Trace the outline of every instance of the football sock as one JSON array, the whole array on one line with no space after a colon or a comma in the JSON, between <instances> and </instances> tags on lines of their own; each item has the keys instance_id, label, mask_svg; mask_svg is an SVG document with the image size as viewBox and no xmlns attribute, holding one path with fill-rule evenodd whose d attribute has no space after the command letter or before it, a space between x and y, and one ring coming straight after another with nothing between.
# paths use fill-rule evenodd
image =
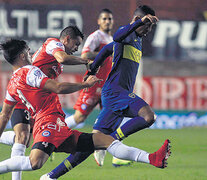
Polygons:
<instances>
[{"instance_id":1,"label":"football sock","mask_svg":"<svg viewBox=\"0 0 207 180\"><path fill-rule=\"evenodd\" d=\"M63 175L76 166L82 162L88 157L89 157L92 152L77 152L73 155L70 155L60 164L53 170L47 174L51 177L49 178L58 178Z\"/></svg>"},{"instance_id":2,"label":"football sock","mask_svg":"<svg viewBox=\"0 0 207 180\"><path fill-rule=\"evenodd\" d=\"M126 137L136 132L145 128L149 127L149 123L143 118L139 116L136 117L129 120L115 131L110 135L115 139L122 140Z\"/></svg>"},{"instance_id":3,"label":"football sock","mask_svg":"<svg viewBox=\"0 0 207 180\"><path fill-rule=\"evenodd\" d=\"M138 162L149 163L149 153L146 152L137 148L131 147L125 145L121 142L117 140L116 140L112 142L112 143L107 149L108 152L117 158L126 160L130 160Z\"/></svg>"},{"instance_id":4,"label":"football sock","mask_svg":"<svg viewBox=\"0 0 207 180\"><path fill-rule=\"evenodd\" d=\"M65 117L65 121L68 127L72 129L73 128L77 126L78 125L75 120L74 117L74 115L72 115L70 116L66 118Z\"/></svg>"},{"instance_id":5,"label":"football sock","mask_svg":"<svg viewBox=\"0 0 207 180\"><path fill-rule=\"evenodd\" d=\"M11 157L18 156L24 156L26 148L26 146L22 144L16 143L15 142L12 148ZM21 173L21 171L16 171L18 172L12 172L12 180L21 180L22 171Z\"/></svg>"},{"instance_id":6,"label":"football sock","mask_svg":"<svg viewBox=\"0 0 207 180\"><path fill-rule=\"evenodd\" d=\"M9 145L13 145L14 143L14 139L15 135L14 131L6 131L4 132L3 132L0 138L0 143L6 144Z\"/></svg>"},{"instance_id":7,"label":"football sock","mask_svg":"<svg viewBox=\"0 0 207 180\"><path fill-rule=\"evenodd\" d=\"M29 157L30 156L13 156L15 157L11 157L11 158L4 161L0 162L0 174L9 172L14 171L31 171L32 169L31 163Z\"/></svg>"}]
</instances>

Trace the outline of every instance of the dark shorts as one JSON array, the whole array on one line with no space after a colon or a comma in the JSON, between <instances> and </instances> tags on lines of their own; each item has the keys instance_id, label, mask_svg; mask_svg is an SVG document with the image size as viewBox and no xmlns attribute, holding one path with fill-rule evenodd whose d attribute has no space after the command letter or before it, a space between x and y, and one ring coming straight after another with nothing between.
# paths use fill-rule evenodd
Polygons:
<instances>
[{"instance_id":1,"label":"dark shorts","mask_svg":"<svg viewBox=\"0 0 207 180\"><path fill-rule=\"evenodd\" d=\"M50 156L52 152L62 152L75 154L73 153L78 152L91 152L91 154L94 150L94 146L92 136L94 134L90 133L81 133L79 137L77 142L75 141L75 137L72 135L65 140L61 145L56 148L52 143L44 142L38 142L33 145L32 149L39 149L43 151L49 155Z\"/></svg>"},{"instance_id":2,"label":"dark shorts","mask_svg":"<svg viewBox=\"0 0 207 180\"><path fill-rule=\"evenodd\" d=\"M126 117L133 118L138 116L138 111L143 107L148 105L145 101L137 96L135 97L137 101L129 102L125 109L114 111L110 108L106 107L103 107L103 108L98 116L94 125L93 129L98 130L105 134L110 134L116 130L118 128L122 121L124 117Z\"/></svg>"},{"instance_id":3,"label":"dark shorts","mask_svg":"<svg viewBox=\"0 0 207 180\"><path fill-rule=\"evenodd\" d=\"M13 129L15 125L21 123L26 124L30 124L30 117L31 119L29 111L24 109L14 109L11 119L11 124Z\"/></svg>"}]
</instances>

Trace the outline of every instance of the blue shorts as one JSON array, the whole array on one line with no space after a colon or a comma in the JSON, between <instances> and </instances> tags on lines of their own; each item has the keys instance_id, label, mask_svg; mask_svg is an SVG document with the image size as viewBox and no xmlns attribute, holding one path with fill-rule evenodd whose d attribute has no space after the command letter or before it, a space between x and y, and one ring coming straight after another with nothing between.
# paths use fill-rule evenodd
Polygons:
<instances>
[{"instance_id":1,"label":"blue shorts","mask_svg":"<svg viewBox=\"0 0 207 180\"><path fill-rule=\"evenodd\" d=\"M114 111L121 111L129 107L131 103L132 104L135 103L135 110L139 109L144 106L148 105L145 101L134 93L132 93L128 91L116 91L118 92L102 93L101 101L102 99L102 105L103 107L107 107L113 110Z\"/></svg>"},{"instance_id":2,"label":"blue shorts","mask_svg":"<svg viewBox=\"0 0 207 180\"><path fill-rule=\"evenodd\" d=\"M118 110L114 111L110 106L103 106L103 107L99 115L98 116L93 128L93 129L98 130L104 133L105 134L110 134L116 130L118 128L122 121L124 117L129 117L133 118L138 116L138 111L143 107L148 105L144 100L139 97L135 95L134 99L136 100L134 101L125 101L124 107L126 107L123 110L123 106ZM123 99L126 100L127 98Z\"/></svg>"}]
</instances>

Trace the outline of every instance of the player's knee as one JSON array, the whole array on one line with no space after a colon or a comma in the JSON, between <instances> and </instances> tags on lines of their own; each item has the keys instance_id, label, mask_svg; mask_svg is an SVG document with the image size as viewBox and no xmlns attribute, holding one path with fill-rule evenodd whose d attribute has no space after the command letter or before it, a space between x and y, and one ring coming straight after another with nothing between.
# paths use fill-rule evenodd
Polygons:
<instances>
[{"instance_id":1,"label":"player's knee","mask_svg":"<svg viewBox=\"0 0 207 180\"><path fill-rule=\"evenodd\" d=\"M153 113L148 113L145 118L145 119L148 123L149 128L153 123L154 123L156 118L154 113L152 112Z\"/></svg>"},{"instance_id":2,"label":"player's knee","mask_svg":"<svg viewBox=\"0 0 207 180\"><path fill-rule=\"evenodd\" d=\"M40 169L43 165L42 161L37 159L32 159L31 162L32 169L35 170Z\"/></svg>"}]
</instances>

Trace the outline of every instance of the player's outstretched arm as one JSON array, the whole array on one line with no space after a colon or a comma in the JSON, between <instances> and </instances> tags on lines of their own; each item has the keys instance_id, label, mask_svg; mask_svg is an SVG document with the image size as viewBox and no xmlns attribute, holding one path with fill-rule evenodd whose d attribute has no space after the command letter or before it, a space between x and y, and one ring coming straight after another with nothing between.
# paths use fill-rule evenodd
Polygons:
<instances>
[{"instance_id":1,"label":"player's outstretched arm","mask_svg":"<svg viewBox=\"0 0 207 180\"><path fill-rule=\"evenodd\" d=\"M90 73L89 71L88 75L92 75L96 74L96 73L98 69L102 64L107 57L111 55L112 55L113 51L113 45L114 43L112 42L108 44L103 47L96 57L94 61L90 66Z\"/></svg>"},{"instance_id":2,"label":"player's outstretched arm","mask_svg":"<svg viewBox=\"0 0 207 180\"><path fill-rule=\"evenodd\" d=\"M59 63L67 65L78 65L83 64L87 65L89 61L88 59L85 59L77 57L72 55L68 55L66 52L62 51L59 51L55 52L54 56Z\"/></svg>"},{"instance_id":3,"label":"player's outstretched arm","mask_svg":"<svg viewBox=\"0 0 207 180\"><path fill-rule=\"evenodd\" d=\"M6 103L3 103L2 111L0 113L0 136L1 136L11 116L15 105L10 105Z\"/></svg>"},{"instance_id":4,"label":"player's outstretched arm","mask_svg":"<svg viewBox=\"0 0 207 180\"><path fill-rule=\"evenodd\" d=\"M89 52L91 51L87 52L81 55L81 58L87 59L94 60L96 56L97 56L99 52L94 51L96 52Z\"/></svg>"},{"instance_id":5,"label":"player's outstretched arm","mask_svg":"<svg viewBox=\"0 0 207 180\"><path fill-rule=\"evenodd\" d=\"M134 31L139 27L144 25L144 24L149 22L149 21L153 24L155 24L158 20L159 19L155 16L153 16L149 14L140 19L140 17L139 16L135 16L130 24L127 25L122 27L117 30L113 37L113 40L116 42L121 42L123 40Z\"/></svg>"},{"instance_id":6,"label":"player's outstretched arm","mask_svg":"<svg viewBox=\"0 0 207 180\"><path fill-rule=\"evenodd\" d=\"M116 42L121 42L123 40L135 30L140 26L144 25L144 24L141 19L139 19L134 22L135 23L129 24L125 26L120 27L115 33L113 37L113 40Z\"/></svg>"},{"instance_id":7,"label":"player's outstretched arm","mask_svg":"<svg viewBox=\"0 0 207 180\"><path fill-rule=\"evenodd\" d=\"M69 94L78 91L82 89L91 87L96 83L102 81L95 76L89 76L89 77L85 82L79 83L74 83L62 82L60 83L54 80L50 79L48 79L45 83L44 87L42 88L45 90L59 94Z\"/></svg>"}]
</instances>

